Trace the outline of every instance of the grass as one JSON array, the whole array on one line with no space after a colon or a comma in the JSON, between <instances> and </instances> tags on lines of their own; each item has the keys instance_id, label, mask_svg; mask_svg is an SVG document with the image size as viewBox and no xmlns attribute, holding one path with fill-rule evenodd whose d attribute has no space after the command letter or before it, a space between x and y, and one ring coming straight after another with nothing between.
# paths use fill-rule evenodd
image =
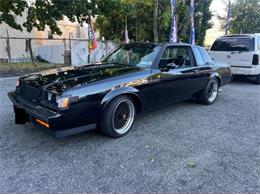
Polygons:
<instances>
[{"instance_id":1,"label":"grass","mask_svg":"<svg viewBox=\"0 0 260 195\"><path fill-rule=\"evenodd\" d=\"M187 167L191 168L195 168L196 166L196 162L193 160L188 160L187 163Z\"/></svg>"},{"instance_id":2,"label":"grass","mask_svg":"<svg viewBox=\"0 0 260 195\"><path fill-rule=\"evenodd\" d=\"M26 73L36 72L44 70L56 68L64 66L63 64L53 64L40 62L36 62L36 66L33 65L32 62L22 62L20 63L0 63L0 74L17 75L21 74Z\"/></svg>"}]
</instances>

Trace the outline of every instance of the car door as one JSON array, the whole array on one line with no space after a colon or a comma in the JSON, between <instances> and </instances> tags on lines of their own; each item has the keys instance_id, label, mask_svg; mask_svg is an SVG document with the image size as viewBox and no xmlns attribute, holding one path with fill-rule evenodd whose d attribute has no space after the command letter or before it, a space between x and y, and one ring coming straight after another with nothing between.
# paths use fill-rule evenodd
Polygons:
<instances>
[{"instance_id":1,"label":"car door","mask_svg":"<svg viewBox=\"0 0 260 195\"><path fill-rule=\"evenodd\" d=\"M197 67L190 46L178 46L170 46L166 47L163 53L158 66L152 69L151 80L152 89L151 95L150 102L157 105L172 103L179 102L188 99L193 95L195 90L194 87L195 85L194 80L196 76ZM165 63L165 61L176 64L175 68L171 68L167 70L168 69L160 67L160 63Z\"/></svg>"},{"instance_id":2,"label":"car door","mask_svg":"<svg viewBox=\"0 0 260 195\"><path fill-rule=\"evenodd\" d=\"M209 77L211 74L213 70L212 67L214 64L211 58L203 47L195 46L192 48L195 56L197 66L196 77L196 81L195 86L197 92L198 92L204 89L206 86L208 82Z\"/></svg>"}]
</instances>

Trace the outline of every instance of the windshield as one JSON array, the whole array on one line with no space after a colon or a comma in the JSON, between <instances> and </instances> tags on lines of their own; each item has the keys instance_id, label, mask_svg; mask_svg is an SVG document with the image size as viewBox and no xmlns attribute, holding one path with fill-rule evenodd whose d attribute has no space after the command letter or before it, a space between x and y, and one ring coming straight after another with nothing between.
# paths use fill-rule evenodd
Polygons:
<instances>
[{"instance_id":1,"label":"windshield","mask_svg":"<svg viewBox=\"0 0 260 195\"><path fill-rule=\"evenodd\" d=\"M254 51L254 38L250 38L249 36L248 38L242 37L244 38L236 37L223 37L225 38L221 38L215 41L211 49L211 51Z\"/></svg>"},{"instance_id":2,"label":"windshield","mask_svg":"<svg viewBox=\"0 0 260 195\"><path fill-rule=\"evenodd\" d=\"M118 64L135 66L147 68L147 67L151 67L153 63L161 48L161 46L158 46L146 44L137 44L135 45L124 45L120 47L116 50L114 51L103 60L103 62L108 63L113 63Z\"/></svg>"}]
</instances>

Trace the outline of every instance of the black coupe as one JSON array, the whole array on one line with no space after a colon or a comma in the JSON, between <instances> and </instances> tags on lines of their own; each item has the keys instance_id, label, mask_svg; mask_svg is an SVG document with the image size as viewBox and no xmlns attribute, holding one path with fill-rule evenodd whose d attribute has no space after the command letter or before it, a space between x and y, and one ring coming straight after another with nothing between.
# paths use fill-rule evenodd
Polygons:
<instances>
[{"instance_id":1,"label":"black coupe","mask_svg":"<svg viewBox=\"0 0 260 195\"><path fill-rule=\"evenodd\" d=\"M121 46L112 52L99 63L81 66L73 66L52 70L42 72L21 77L17 82L17 86L15 91L8 94L14 105L15 118L16 124L23 124L27 122L32 122L49 132L56 137L61 137L93 129L99 126L103 133L113 137L120 137L128 133L132 126L136 116L136 114L148 109L178 102L194 98L199 102L205 104L212 104L217 99L219 88L231 81L231 72L229 66L221 64L214 63L207 53L204 48L181 43L172 44L134 43Z\"/></svg>"}]
</instances>

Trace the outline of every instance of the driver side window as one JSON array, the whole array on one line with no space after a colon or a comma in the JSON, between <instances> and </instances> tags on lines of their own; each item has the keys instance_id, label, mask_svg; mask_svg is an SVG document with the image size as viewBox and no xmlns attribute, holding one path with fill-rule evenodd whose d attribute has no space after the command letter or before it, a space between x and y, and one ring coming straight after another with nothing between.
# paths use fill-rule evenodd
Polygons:
<instances>
[{"instance_id":1,"label":"driver side window","mask_svg":"<svg viewBox=\"0 0 260 195\"><path fill-rule=\"evenodd\" d=\"M194 61L190 47L175 46L171 46L166 48L161 59L161 61L167 61L167 63L173 63L177 65L177 68L181 68L190 67L194 66Z\"/></svg>"}]
</instances>

